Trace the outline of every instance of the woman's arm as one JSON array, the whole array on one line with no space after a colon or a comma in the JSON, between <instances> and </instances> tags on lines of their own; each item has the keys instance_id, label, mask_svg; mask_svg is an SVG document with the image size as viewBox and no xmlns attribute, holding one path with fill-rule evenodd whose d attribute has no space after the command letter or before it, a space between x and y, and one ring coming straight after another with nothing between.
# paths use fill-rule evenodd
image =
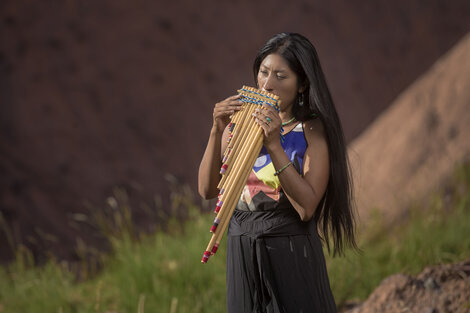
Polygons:
<instances>
[{"instance_id":1,"label":"woman's arm","mask_svg":"<svg viewBox=\"0 0 470 313\"><path fill-rule=\"evenodd\" d=\"M323 132L321 121L316 120L306 122L304 131L308 145L304 156L303 177L297 172L293 166L290 166L283 171L278 176L282 187L288 198L298 213L302 221L307 221L311 219L319 203L325 192L328 183L329 173L329 157L327 144ZM281 146L269 152L275 168L279 169L290 161Z\"/></svg>"},{"instance_id":2,"label":"woman's arm","mask_svg":"<svg viewBox=\"0 0 470 313\"><path fill-rule=\"evenodd\" d=\"M307 221L311 219L314 214L315 210L324 194L328 183L329 173L329 161L328 148L321 121L317 119L305 123L304 131L308 145L304 157L303 177L300 175L293 166L289 166L278 175L283 190L299 215L302 221ZM276 170L280 169L290 161L287 156L280 143L279 135L280 127L278 128L281 119L275 120L277 113L274 111L270 116L273 121L268 125L275 124L271 127L264 123L262 118L258 120L265 131L265 139L264 143L269 153L274 166Z\"/></svg>"},{"instance_id":3,"label":"woman's arm","mask_svg":"<svg viewBox=\"0 0 470 313\"><path fill-rule=\"evenodd\" d=\"M205 151L199 167L198 178L198 190L200 195L205 199L215 198L219 192L217 186L220 180L220 172L222 155L227 146L227 141L229 133L227 126L230 120L230 116L235 112L240 110L242 102L239 99L239 95L235 95L224 100L216 104L213 113L213 124Z\"/></svg>"},{"instance_id":4,"label":"woman's arm","mask_svg":"<svg viewBox=\"0 0 470 313\"><path fill-rule=\"evenodd\" d=\"M222 142L226 142L228 137L226 129L222 132L213 127L211 130L207 146L200 164L198 175L198 186L199 194L205 199L211 199L217 196L219 191L217 187L220 180L220 169L222 164L221 157L224 150Z\"/></svg>"}]
</instances>

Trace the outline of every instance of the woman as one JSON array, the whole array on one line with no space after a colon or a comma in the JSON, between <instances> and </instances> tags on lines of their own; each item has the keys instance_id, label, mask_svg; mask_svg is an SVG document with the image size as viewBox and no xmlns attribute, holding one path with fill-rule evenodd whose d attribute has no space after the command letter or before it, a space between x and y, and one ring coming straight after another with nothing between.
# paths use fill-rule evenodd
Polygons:
<instances>
[{"instance_id":1,"label":"woman","mask_svg":"<svg viewBox=\"0 0 470 313\"><path fill-rule=\"evenodd\" d=\"M264 132L264 145L246 184L230 223L227 238L227 302L228 312L238 313L247 312L337 312L330 288L322 249L321 238L330 251L330 239L332 239L334 254L342 254L345 244L356 247L354 236L354 221L351 205L351 184L342 129L313 45L303 36L293 33L281 33L270 39L260 51L255 60L253 69L257 87L279 96L281 101L279 114L268 105L252 114ZM199 170L199 191L202 197L209 199L217 196L221 159L227 144L228 132L227 126L231 115L240 109L242 103L236 94L216 104L213 113L213 124L209 139ZM279 140L282 128L284 141ZM317 229L321 230L322 238L318 234Z\"/></svg>"}]
</instances>

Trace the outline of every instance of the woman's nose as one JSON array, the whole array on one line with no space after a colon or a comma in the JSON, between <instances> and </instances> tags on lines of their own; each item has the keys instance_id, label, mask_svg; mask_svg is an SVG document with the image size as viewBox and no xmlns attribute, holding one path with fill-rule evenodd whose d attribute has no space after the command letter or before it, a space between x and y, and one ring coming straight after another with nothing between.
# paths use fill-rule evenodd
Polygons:
<instances>
[{"instance_id":1,"label":"woman's nose","mask_svg":"<svg viewBox=\"0 0 470 313\"><path fill-rule=\"evenodd\" d=\"M267 77L262 81L261 88L266 91L271 92L273 91L273 87L272 78L270 74L268 77Z\"/></svg>"}]
</instances>

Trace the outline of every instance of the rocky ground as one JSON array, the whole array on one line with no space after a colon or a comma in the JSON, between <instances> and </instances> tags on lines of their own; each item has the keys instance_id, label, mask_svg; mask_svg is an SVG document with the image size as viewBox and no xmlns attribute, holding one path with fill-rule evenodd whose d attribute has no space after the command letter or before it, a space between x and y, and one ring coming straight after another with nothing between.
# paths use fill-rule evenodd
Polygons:
<instances>
[{"instance_id":1,"label":"rocky ground","mask_svg":"<svg viewBox=\"0 0 470 313\"><path fill-rule=\"evenodd\" d=\"M365 302L358 304L351 303L347 309L343 310L344 313L396 313L400 312L415 313L470 313L470 259L467 261L453 264L427 267L421 273L416 276L411 276L403 274L399 274L393 275L385 279L374 291Z\"/></svg>"}]
</instances>

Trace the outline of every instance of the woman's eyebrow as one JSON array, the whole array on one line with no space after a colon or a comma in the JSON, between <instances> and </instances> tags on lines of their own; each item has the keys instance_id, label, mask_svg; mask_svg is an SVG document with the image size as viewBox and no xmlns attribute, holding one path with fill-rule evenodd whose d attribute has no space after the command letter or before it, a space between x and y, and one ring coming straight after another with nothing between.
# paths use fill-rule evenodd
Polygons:
<instances>
[{"instance_id":1,"label":"woman's eyebrow","mask_svg":"<svg viewBox=\"0 0 470 313\"><path fill-rule=\"evenodd\" d=\"M278 73L285 73L286 71L287 70L282 68L278 70L273 70L273 72ZM269 70L270 68L264 65L262 65L260 66L264 69L268 69Z\"/></svg>"}]
</instances>

